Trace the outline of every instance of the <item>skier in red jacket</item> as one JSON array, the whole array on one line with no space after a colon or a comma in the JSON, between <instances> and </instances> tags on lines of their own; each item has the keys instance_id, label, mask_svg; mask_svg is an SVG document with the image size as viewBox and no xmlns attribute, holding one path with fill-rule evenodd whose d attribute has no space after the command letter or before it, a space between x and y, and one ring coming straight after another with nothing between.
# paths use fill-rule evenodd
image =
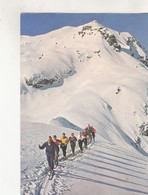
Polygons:
<instances>
[{"instance_id":1,"label":"skier in red jacket","mask_svg":"<svg viewBox=\"0 0 148 195\"><path fill-rule=\"evenodd\" d=\"M92 133L93 141L95 141L95 135L96 131L92 126Z\"/></svg>"},{"instance_id":2,"label":"skier in red jacket","mask_svg":"<svg viewBox=\"0 0 148 195\"><path fill-rule=\"evenodd\" d=\"M55 150L55 157L54 162L57 167L58 165L58 158L59 154L58 156L59 150L59 145L61 142L59 139L58 140L56 135L54 135L52 141L57 145L58 149L58 154Z\"/></svg>"}]
</instances>

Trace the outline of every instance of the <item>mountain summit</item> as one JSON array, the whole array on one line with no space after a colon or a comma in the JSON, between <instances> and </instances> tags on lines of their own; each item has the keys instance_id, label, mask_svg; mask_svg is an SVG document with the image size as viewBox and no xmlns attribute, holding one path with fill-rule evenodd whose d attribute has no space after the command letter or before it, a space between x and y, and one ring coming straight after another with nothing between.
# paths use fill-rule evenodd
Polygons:
<instances>
[{"instance_id":1,"label":"mountain summit","mask_svg":"<svg viewBox=\"0 0 148 195\"><path fill-rule=\"evenodd\" d=\"M78 64L89 62L96 60L99 65L104 58L104 60L113 56L115 58L121 58L125 54L137 60L148 67L148 61L146 51L138 41L128 33L120 33L113 30L107 28L97 23L97 21L93 21L89 23L78 27L64 27L58 30L53 31L44 35L34 36L36 37L22 36L21 39L21 93L25 93L32 88L42 88L58 86L62 84L64 78L71 75L75 73L75 69Z\"/></svg>"}]
</instances>

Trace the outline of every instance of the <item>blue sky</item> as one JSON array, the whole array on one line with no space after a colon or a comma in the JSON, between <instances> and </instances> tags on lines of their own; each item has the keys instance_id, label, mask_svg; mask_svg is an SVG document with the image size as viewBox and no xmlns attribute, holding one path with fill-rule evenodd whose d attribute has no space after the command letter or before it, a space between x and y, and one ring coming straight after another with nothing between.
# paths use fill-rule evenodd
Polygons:
<instances>
[{"instance_id":1,"label":"blue sky","mask_svg":"<svg viewBox=\"0 0 148 195\"><path fill-rule=\"evenodd\" d=\"M76 14L48 13L23 13L25 14L21 14L21 35L28 35L33 36L46 33L64 26L77 26L93 21L91 20L96 20L101 24L107 27L111 28L120 32L128 32L133 35L136 39L142 43L142 44L146 49L148 52L148 14L103 14L105 13L99 14L93 14L95 13L89 14L82 14L74 13Z\"/></svg>"}]
</instances>

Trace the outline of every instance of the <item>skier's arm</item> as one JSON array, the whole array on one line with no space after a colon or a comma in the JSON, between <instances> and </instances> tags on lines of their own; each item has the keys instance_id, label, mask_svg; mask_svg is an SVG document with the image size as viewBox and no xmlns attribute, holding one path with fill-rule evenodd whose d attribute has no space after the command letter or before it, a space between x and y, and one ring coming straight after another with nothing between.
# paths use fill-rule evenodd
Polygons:
<instances>
[{"instance_id":1,"label":"skier's arm","mask_svg":"<svg viewBox=\"0 0 148 195\"><path fill-rule=\"evenodd\" d=\"M41 147L39 144L39 147L40 149L44 149L46 146L46 141Z\"/></svg>"},{"instance_id":2,"label":"skier's arm","mask_svg":"<svg viewBox=\"0 0 148 195\"><path fill-rule=\"evenodd\" d=\"M65 144L66 146L69 142L71 138L68 139L68 137L65 142Z\"/></svg>"},{"instance_id":3,"label":"skier's arm","mask_svg":"<svg viewBox=\"0 0 148 195\"><path fill-rule=\"evenodd\" d=\"M57 140L59 143L58 144L63 142L60 141L62 140L57 139Z\"/></svg>"}]
</instances>

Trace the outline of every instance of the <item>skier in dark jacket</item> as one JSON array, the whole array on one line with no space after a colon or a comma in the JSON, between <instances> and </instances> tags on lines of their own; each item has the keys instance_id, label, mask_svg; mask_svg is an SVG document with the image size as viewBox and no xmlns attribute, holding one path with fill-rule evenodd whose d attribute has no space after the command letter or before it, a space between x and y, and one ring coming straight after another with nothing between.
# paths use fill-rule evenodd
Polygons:
<instances>
[{"instance_id":1,"label":"skier in dark jacket","mask_svg":"<svg viewBox=\"0 0 148 195\"><path fill-rule=\"evenodd\" d=\"M95 141L95 135L96 131L92 126L92 133L93 141Z\"/></svg>"},{"instance_id":2,"label":"skier in dark jacket","mask_svg":"<svg viewBox=\"0 0 148 195\"><path fill-rule=\"evenodd\" d=\"M89 143L93 142L92 141L92 125L91 127L89 123L87 128L86 126L86 128L89 138Z\"/></svg>"},{"instance_id":3,"label":"skier in dark jacket","mask_svg":"<svg viewBox=\"0 0 148 195\"><path fill-rule=\"evenodd\" d=\"M52 137L50 135L49 138L47 142L45 142L41 147L39 144L39 148L42 149L46 148L47 161L48 161L50 172L53 173L54 164L55 154L55 150L57 153L57 155L59 151L57 145L52 141Z\"/></svg>"},{"instance_id":4,"label":"skier in dark jacket","mask_svg":"<svg viewBox=\"0 0 148 195\"><path fill-rule=\"evenodd\" d=\"M78 142L80 149L81 154L83 150L82 145L84 140L84 136L83 136L82 132L80 132L77 139L78 139Z\"/></svg>"},{"instance_id":5,"label":"skier in dark jacket","mask_svg":"<svg viewBox=\"0 0 148 195\"><path fill-rule=\"evenodd\" d=\"M70 146L71 144L72 154L74 155L76 144L77 139L74 135L74 133L71 133L71 136L69 138Z\"/></svg>"}]
</instances>

